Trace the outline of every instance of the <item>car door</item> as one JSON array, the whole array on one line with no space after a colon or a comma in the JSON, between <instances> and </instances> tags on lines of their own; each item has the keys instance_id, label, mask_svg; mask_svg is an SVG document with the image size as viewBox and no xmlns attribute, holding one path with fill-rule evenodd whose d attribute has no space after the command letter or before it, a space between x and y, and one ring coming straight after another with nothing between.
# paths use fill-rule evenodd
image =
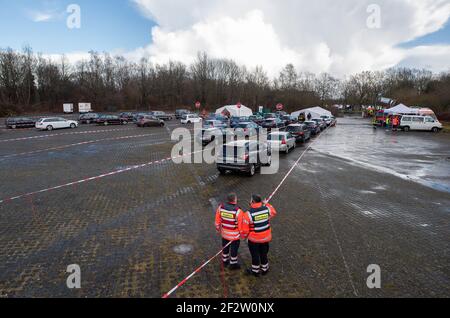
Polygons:
<instances>
[{"instance_id":1,"label":"car door","mask_svg":"<svg viewBox=\"0 0 450 318\"><path fill-rule=\"evenodd\" d=\"M51 119L47 121L47 126L51 125L54 129L58 129L62 128L62 124L58 118L51 118Z\"/></svg>"},{"instance_id":2,"label":"car door","mask_svg":"<svg viewBox=\"0 0 450 318\"><path fill-rule=\"evenodd\" d=\"M426 117L425 119L424 126L424 130L431 131L435 126L435 120L431 117Z\"/></svg>"},{"instance_id":3,"label":"car door","mask_svg":"<svg viewBox=\"0 0 450 318\"><path fill-rule=\"evenodd\" d=\"M424 124L424 118L420 117L413 117L413 130L425 130Z\"/></svg>"},{"instance_id":4,"label":"car door","mask_svg":"<svg viewBox=\"0 0 450 318\"><path fill-rule=\"evenodd\" d=\"M70 122L67 120L63 118L59 118L58 121L59 119L58 123L59 121L59 128L69 128L70 126Z\"/></svg>"},{"instance_id":5,"label":"car door","mask_svg":"<svg viewBox=\"0 0 450 318\"><path fill-rule=\"evenodd\" d=\"M287 133L286 136L287 141L289 148L291 148L295 147L296 142L296 138L290 133Z\"/></svg>"}]
</instances>

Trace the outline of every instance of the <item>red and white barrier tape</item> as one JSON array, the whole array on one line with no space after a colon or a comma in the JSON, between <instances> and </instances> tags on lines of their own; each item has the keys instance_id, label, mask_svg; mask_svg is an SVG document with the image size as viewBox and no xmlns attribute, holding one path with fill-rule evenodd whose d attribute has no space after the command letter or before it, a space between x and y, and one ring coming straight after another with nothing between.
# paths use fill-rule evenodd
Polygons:
<instances>
[{"instance_id":1,"label":"red and white barrier tape","mask_svg":"<svg viewBox=\"0 0 450 318\"><path fill-rule=\"evenodd\" d=\"M59 146L43 149L27 152L2 156L1 155L0 160L8 158L10 158L27 155L51 151L65 149L78 146L95 143L106 141L111 141L126 140L136 138L153 136L157 135L161 135L159 134L145 134L141 135L137 135L118 137L93 140L70 144Z\"/></svg>"},{"instance_id":2,"label":"red and white barrier tape","mask_svg":"<svg viewBox=\"0 0 450 318\"><path fill-rule=\"evenodd\" d=\"M219 256L226 248L232 244L232 242L230 242L224 247L216 254L206 262L204 263L192 273L184 279L171 290L161 297L165 299L170 297L170 295L174 293L177 289L185 284L189 280L203 269L207 265L213 260ZM268 204L273 198L282 186L289 176L298 165L301 160L304 156L309 150L320 138L320 137L328 132L328 128L322 134L311 143L309 145L287 173L280 183L265 201Z\"/></svg>"},{"instance_id":3,"label":"red and white barrier tape","mask_svg":"<svg viewBox=\"0 0 450 318\"><path fill-rule=\"evenodd\" d=\"M91 181L100 179L111 176L116 175L134 170L139 169L156 164L161 164L169 161L199 153L200 151L191 153L177 156L155 161L133 166L126 168L117 170L104 174L68 183L53 187L47 188L37 191L32 192L0 200L0 204L8 202L17 200L23 198L59 189L84 183Z\"/></svg>"},{"instance_id":4,"label":"red and white barrier tape","mask_svg":"<svg viewBox=\"0 0 450 318\"><path fill-rule=\"evenodd\" d=\"M17 138L13 139L8 139L0 140L0 143L17 141L32 140L46 138L58 136L71 135L93 134L100 133L110 132L123 131L132 130L132 128L127 128L123 129L119 129L99 130L84 131L78 132L64 133L50 134L34 136Z\"/></svg>"}]
</instances>

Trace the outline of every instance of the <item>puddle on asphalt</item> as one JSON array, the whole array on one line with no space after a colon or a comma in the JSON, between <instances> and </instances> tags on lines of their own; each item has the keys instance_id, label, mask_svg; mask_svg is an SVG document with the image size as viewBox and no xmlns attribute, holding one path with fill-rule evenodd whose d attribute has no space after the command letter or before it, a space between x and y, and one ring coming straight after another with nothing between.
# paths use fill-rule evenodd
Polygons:
<instances>
[{"instance_id":1,"label":"puddle on asphalt","mask_svg":"<svg viewBox=\"0 0 450 318\"><path fill-rule=\"evenodd\" d=\"M340 118L334 133L329 133L313 146L314 151L348 160L354 164L363 167L397 176L406 180L413 181L434 189L444 192L450 192L450 165L448 154L450 150L450 144L444 136L430 133L394 133L381 130L375 130L369 125L355 125L362 122L362 119Z\"/></svg>"},{"instance_id":2,"label":"puddle on asphalt","mask_svg":"<svg viewBox=\"0 0 450 318\"><path fill-rule=\"evenodd\" d=\"M190 254L193 250L193 246L189 244L183 244L176 246L173 248L174 252L180 255L186 255Z\"/></svg>"}]
</instances>

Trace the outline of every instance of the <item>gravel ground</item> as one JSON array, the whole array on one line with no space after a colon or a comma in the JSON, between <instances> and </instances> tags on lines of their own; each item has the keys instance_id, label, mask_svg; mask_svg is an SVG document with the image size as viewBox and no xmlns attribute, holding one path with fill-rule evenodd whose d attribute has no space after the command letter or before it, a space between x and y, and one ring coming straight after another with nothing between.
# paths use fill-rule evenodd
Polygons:
<instances>
[{"instance_id":1,"label":"gravel ground","mask_svg":"<svg viewBox=\"0 0 450 318\"><path fill-rule=\"evenodd\" d=\"M110 127L83 126L75 130L40 132L34 130L0 131L0 200L26 194L30 195L0 203L0 291L0 297L159 297L219 250L220 241L215 233L213 205L231 191L239 193L242 207L247 208L251 193L269 195L306 148L300 147L288 156L282 156L279 174L248 177L237 175L220 176L214 166L204 164L180 165L161 160L170 157L172 145L168 129L153 128L141 129L131 125ZM346 118L320 138L311 148L272 201L280 215L273 221L274 237L270 254L272 273L261 279L249 278L241 272L229 272L221 268L219 260L214 261L175 293L177 297L450 297L450 193L450 140L447 134L397 133L374 129L363 120ZM71 264L79 264L82 272L82 289L68 290L66 267ZM371 263L381 266L382 289L369 289L366 284L367 268ZM250 256L244 242L239 257L244 266L249 266ZM96 176L100 178L80 183L66 184ZM169 130L180 126L172 121ZM147 163L142 169L133 166Z\"/></svg>"}]
</instances>

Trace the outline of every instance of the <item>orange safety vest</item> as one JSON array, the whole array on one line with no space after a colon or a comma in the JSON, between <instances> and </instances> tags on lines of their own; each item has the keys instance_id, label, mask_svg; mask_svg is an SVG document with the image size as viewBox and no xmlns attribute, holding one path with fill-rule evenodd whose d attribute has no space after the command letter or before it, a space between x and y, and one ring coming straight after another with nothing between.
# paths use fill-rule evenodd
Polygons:
<instances>
[{"instance_id":1,"label":"orange safety vest","mask_svg":"<svg viewBox=\"0 0 450 318\"><path fill-rule=\"evenodd\" d=\"M240 240L240 233L239 226L243 213L241 209L236 205L230 203L226 203L219 206L216 212L216 230L220 232L223 238L229 241L235 241Z\"/></svg>"},{"instance_id":2,"label":"orange safety vest","mask_svg":"<svg viewBox=\"0 0 450 318\"><path fill-rule=\"evenodd\" d=\"M253 204L247 213L244 214L241 229L241 235L248 238L248 240L254 243L268 243L272 241L272 231L270 223L271 219L275 217L277 213L273 206L269 204L264 205L261 203L257 204Z\"/></svg>"}]
</instances>

